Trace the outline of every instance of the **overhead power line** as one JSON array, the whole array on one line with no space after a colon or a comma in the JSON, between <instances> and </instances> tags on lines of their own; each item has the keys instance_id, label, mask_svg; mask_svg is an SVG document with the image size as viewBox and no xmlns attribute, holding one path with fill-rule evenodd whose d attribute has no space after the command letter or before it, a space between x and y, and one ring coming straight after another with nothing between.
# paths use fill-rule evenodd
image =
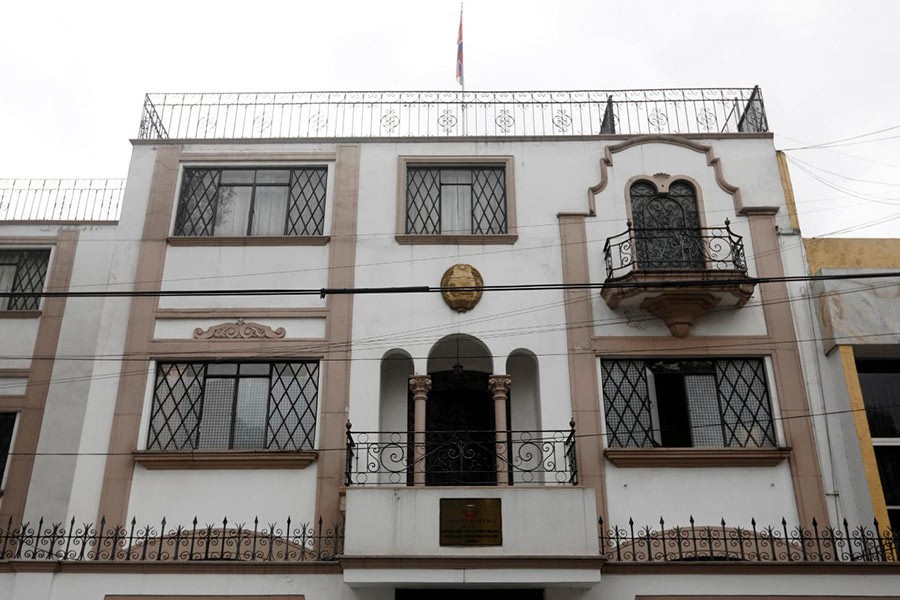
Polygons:
<instances>
[{"instance_id":1,"label":"overhead power line","mask_svg":"<svg viewBox=\"0 0 900 600\"><path fill-rule=\"evenodd\" d=\"M548 284L549 283L470 286L390 286L343 288L257 288L214 290L156 290L90 291L0 292L0 298L18 297L49 298L148 297L294 296L318 296L322 298L331 295L356 295L430 293L473 291L477 292L524 291L560 291L600 289L604 288L623 289L645 288L654 289L678 287L709 287L725 285L756 284L864 279L880 279L900 276L900 270L890 272L769 277L739 277L713 280L701 278L690 280L639 282L616 281Z\"/></svg>"}]
</instances>

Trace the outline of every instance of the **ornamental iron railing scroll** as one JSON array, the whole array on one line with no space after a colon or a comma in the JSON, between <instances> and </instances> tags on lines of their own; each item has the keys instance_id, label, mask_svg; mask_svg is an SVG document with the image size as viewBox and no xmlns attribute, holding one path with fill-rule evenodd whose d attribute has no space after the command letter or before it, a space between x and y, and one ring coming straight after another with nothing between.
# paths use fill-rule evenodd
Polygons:
<instances>
[{"instance_id":1,"label":"ornamental iron railing scroll","mask_svg":"<svg viewBox=\"0 0 900 600\"><path fill-rule=\"evenodd\" d=\"M537 136L569 137L615 134L752 133L768 131L760 88L717 88L555 91L341 91L279 93L155 93L146 95L138 137L142 139L330 138L482 137Z\"/></svg>"},{"instance_id":2,"label":"ornamental iron railing scroll","mask_svg":"<svg viewBox=\"0 0 900 600\"><path fill-rule=\"evenodd\" d=\"M506 441L498 441L494 432L449 431L429 432L439 434L438 438L419 443L415 442L415 432L352 432L348 422L345 473L345 485L413 485L413 472L420 468L426 474L429 485L497 485L497 472L507 472L509 485L553 484L576 485L578 480L574 422L568 430L526 431L506 431ZM488 456L490 465L482 459Z\"/></svg>"},{"instance_id":3,"label":"ornamental iron railing scroll","mask_svg":"<svg viewBox=\"0 0 900 600\"><path fill-rule=\"evenodd\" d=\"M66 222L71 221L118 222L125 186L125 179L0 179L0 221L15 221L19 222L40 221Z\"/></svg>"},{"instance_id":4,"label":"ornamental iron railing scroll","mask_svg":"<svg viewBox=\"0 0 900 600\"><path fill-rule=\"evenodd\" d=\"M814 517L809 527L790 527L784 517L779 525L761 526L752 518L749 527L729 525L723 518L715 525L697 524L692 516L685 524L673 525L660 518L657 524L639 525L631 518L625 526L608 526L601 517L598 524L600 552L607 560L617 562L678 562L715 561L748 562L900 562L897 543L900 539L900 532L883 527L875 520L872 525L851 527L846 518L840 527L820 526Z\"/></svg>"},{"instance_id":5,"label":"ornamental iron railing scroll","mask_svg":"<svg viewBox=\"0 0 900 600\"><path fill-rule=\"evenodd\" d=\"M47 560L69 562L99 561L116 562L183 562L206 561L259 562L292 562L335 561L343 552L344 534L342 522L327 527L319 517L318 523L295 523L289 516L284 523L261 523L257 517L252 523L234 523L225 518L221 522L204 524L195 517L190 525L171 526L164 517L158 525L139 525L134 518L128 525L110 525L103 518L99 523L79 522L73 517L67 524L62 522L50 523L41 518L36 522L15 523L11 516L5 526L0 527L0 560Z\"/></svg>"},{"instance_id":6,"label":"ornamental iron railing scroll","mask_svg":"<svg viewBox=\"0 0 900 600\"><path fill-rule=\"evenodd\" d=\"M746 272L747 267L742 236L733 232L730 227L730 220L726 219L724 226L709 228L659 228L635 229L629 220L627 230L606 240L604 247L604 259L606 264L607 278L621 277L635 270L672 271L735 271Z\"/></svg>"}]
</instances>

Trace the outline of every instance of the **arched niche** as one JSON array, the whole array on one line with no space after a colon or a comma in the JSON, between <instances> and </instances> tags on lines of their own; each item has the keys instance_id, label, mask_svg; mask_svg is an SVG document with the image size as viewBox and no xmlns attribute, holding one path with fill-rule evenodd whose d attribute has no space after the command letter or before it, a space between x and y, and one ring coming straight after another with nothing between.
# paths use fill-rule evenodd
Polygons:
<instances>
[{"instance_id":1,"label":"arched niche","mask_svg":"<svg viewBox=\"0 0 900 600\"><path fill-rule=\"evenodd\" d=\"M453 370L455 365L461 365L463 370L485 373L493 373L493 358L487 346L475 337L465 334L451 334L441 339L434 345L429 353L427 365L428 374Z\"/></svg>"},{"instance_id":2,"label":"arched niche","mask_svg":"<svg viewBox=\"0 0 900 600\"><path fill-rule=\"evenodd\" d=\"M509 418L510 424L510 429L514 431L541 431L540 392L539 365L536 355L527 349L515 349L508 357L506 363L506 373L511 377Z\"/></svg>"},{"instance_id":3,"label":"arched niche","mask_svg":"<svg viewBox=\"0 0 900 600\"><path fill-rule=\"evenodd\" d=\"M407 431L409 377L414 374L413 358L406 352L399 349L394 349L389 351L382 357L380 369L380 378L379 431L398 432Z\"/></svg>"}]
</instances>

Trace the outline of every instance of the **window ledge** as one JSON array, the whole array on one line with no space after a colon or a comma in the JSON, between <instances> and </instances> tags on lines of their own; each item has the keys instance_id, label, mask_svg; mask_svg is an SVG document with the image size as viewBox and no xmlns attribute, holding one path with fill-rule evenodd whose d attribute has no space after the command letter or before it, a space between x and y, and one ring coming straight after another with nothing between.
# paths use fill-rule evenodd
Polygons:
<instances>
[{"instance_id":1,"label":"window ledge","mask_svg":"<svg viewBox=\"0 0 900 600\"><path fill-rule=\"evenodd\" d=\"M29 319L40 318L43 312L39 310L0 310L0 319Z\"/></svg>"},{"instance_id":2,"label":"window ledge","mask_svg":"<svg viewBox=\"0 0 900 600\"><path fill-rule=\"evenodd\" d=\"M426 245L457 244L455 245L512 245L519 239L517 234L466 235L453 235L431 234L415 235L417 234L399 234L394 237L398 243L402 245L413 245L417 244Z\"/></svg>"},{"instance_id":3,"label":"window ledge","mask_svg":"<svg viewBox=\"0 0 900 600\"><path fill-rule=\"evenodd\" d=\"M314 451L278 451L252 450L246 451L233 451L183 452L141 451L133 453L135 462L150 470L183 469L302 469L316 461L318 452Z\"/></svg>"},{"instance_id":4,"label":"window ledge","mask_svg":"<svg viewBox=\"0 0 900 600\"><path fill-rule=\"evenodd\" d=\"M323 246L328 244L331 236L256 236L234 237L200 236L170 236L166 239L170 246L291 246L295 245L302 246Z\"/></svg>"},{"instance_id":5,"label":"window ledge","mask_svg":"<svg viewBox=\"0 0 900 600\"><path fill-rule=\"evenodd\" d=\"M605 458L618 467L683 467L702 468L706 467L775 466L790 456L791 449L786 447L769 447L765 448L609 448L604 450Z\"/></svg>"}]
</instances>

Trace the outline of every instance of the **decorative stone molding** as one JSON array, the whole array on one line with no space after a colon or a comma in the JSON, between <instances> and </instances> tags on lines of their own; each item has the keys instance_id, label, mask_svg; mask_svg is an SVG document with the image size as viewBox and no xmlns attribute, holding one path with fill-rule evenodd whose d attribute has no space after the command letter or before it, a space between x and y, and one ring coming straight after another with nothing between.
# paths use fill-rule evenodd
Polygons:
<instances>
[{"instance_id":1,"label":"decorative stone molding","mask_svg":"<svg viewBox=\"0 0 900 600\"><path fill-rule=\"evenodd\" d=\"M696 320L714 309L741 308L748 302L755 288L755 281L742 271L728 270L697 272L657 272L636 270L616 279L611 283L627 285L604 285L601 295L610 309L641 309L664 321L674 337L685 338ZM698 285L692 285L691 281L698 281Z\"/></svg>"},{"instance_id":2,"label":"decorative stone molding","mask_svg":"<svg viewBox=\"0 0 900 600\"><path fill-rule=\"evenodd\" d=\"M134 461L149 470L182 469L302 469L316 461L318 454L314 451L251 451L210 451L176 452L138 451L133 453Z\"/></svg>"},{"instance_id":3,"label":"decorative stone molding","mask_svg":"<svg viewBox=\"0 0 900 600\"><path fill-rule=\"evenodd\" d=\"M473 309L478 303L483 295L483 291L467 289L458 291L453 291L445 288L466 288L481 287L485 284L483 278L476 268L468 264L456 264L447 269L441 278L442 295L445 302L451 309L461 313Z\"/></svg>"},{"instance_id":4,"label":"decorative stone molding","mask_svg":"<svg viewBox=\"0 0 900 600\"><path fill-rule=\"evenodd\" d=\"M193 339L211 340L209 339L222 340L263 339L280 339L285 337L286 333L284 328L280 327L274 330L270 326L252 322L246 322L243 318L239 318L234 322L215 325L205 330L198 328L194 329Z\"/></svg>"},{"instance_id":5,"label":"decorative stone molding","mask_svg":"<svg viewBox=\"0 0 900 600\"><path fill-rule=\"evenodd\" d=\"M495 399L499 396L501 396L505 399L508 393L511 383L511 376L507 375L491 375L488 380L488 386Z\"/></svg>"},{"instance_id":6,"label":"decorative stone molding","mask_svg":"<svg viewBox=\"0 0 900 600\"><path fill-rule=\"evenodd\" d=\"M729 467L768 467L777 465L790 457L791 448L779 447L767 447L761 448L750 447L746 448L608 448L604 450L604 457L618 467L654 468L658 467L673 468L677 467L698 468Z\"/></svg>"},{"instance_id":7,"label":"decorative stone molding","mask_svg":"<svg viewBox=\"0 0 900 600\"><path fill-rule=\"evenodd\" d=\"M421 397L424 399L430 391L432 386L431 377L428 375L414 375L409 377L409 386L415 399Z\"/></svg>"}]
</instances>

